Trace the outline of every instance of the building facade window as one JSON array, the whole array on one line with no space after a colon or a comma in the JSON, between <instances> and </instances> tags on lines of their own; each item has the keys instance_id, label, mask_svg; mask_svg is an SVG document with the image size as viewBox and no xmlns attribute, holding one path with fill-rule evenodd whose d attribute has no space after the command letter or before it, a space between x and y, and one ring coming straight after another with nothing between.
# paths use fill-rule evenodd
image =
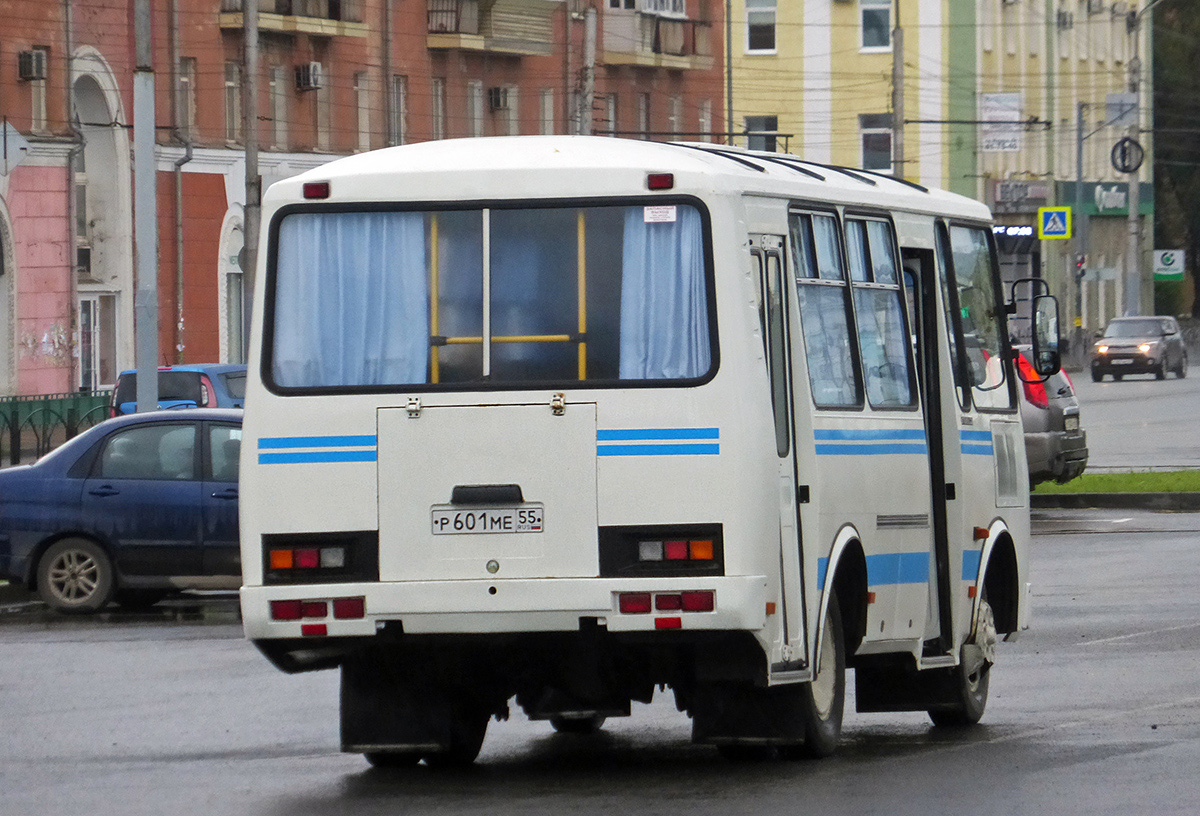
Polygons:
<instances>
[{"instance_id":1,"label":"building facade window","mask_svg":"<svg viewBox=\"0 0 1200 816\"><path fill-rule=\"evenodd\" d=\"M388 141L389 145L399 145L407 143L407 95L408 78L403 75L394 75L391 79L390 93L391 97L391 119L389 126Z\"/></svg>"},{"instance_id":2,"label":"building facade window","mask_svg":"<svg viewBox=\"0 0 1200 816\"><path fill-rule=\"evenodd\" d=\"M331 145L332 107L332 96L333 76L330 69L327 65L321 72L320 86L315 91L316 119L316 142L319 150L329 150Z\"/></svg>"},{"instance_id":3,"label":"building facade window","mask_svg":"<svg viewBox=\"0 0 1200 816\"><path fill-rule=\"evenodd\" d=\"M681 96L672 96L670 99L670 120L669 124L670 130L673 135L677 135L682 131L683 115L683 101Z\"/></svg>"},{"instance_id":4,"label":"building facade window","mask_svg":"<svg viewBox=\"0 0 1200 816\"><path fill-rule=\"evenodd\" d=\"M47 79L35 79L29 81L31 105L31 130L35 132L44 132L48 130ZM47 77L51 73L49 67L49 48L45 46L36 46L31 50L41 52L44 56L44 63L47 67Z\"/></svg>"},{"instance_id":5,"label":"building facade window","mask_svg":"<svg viewBox=\"0 0 1200 816\"><path fill-rule=\"evenodd\" d=\"M777 0L746 0L746 53L774 53L776 49L776 20Z\"/></svg>"},{"instance_id":6,"label":"building facade window","mask_svg":"<svg viewBox=\"0 0 1200 816\"><path fill-rule=\"evenodd\" d=\"M353 80L353 84L356 112L357 138L357 150L362 151L367 151L371 149L371 105L369 77L367 72L355 72Z\"/></svg>"},{"instance_id":7,"label":"building facade window","mask_svg":"<svg viewBox=\"0 0 1200 816\"><path fill-rule=\"evenodd\" d=\"M861 45L863 49L891 49L891 12L892 0L859 0L861 28Z\"/></svg>"},{"instance_id":8,"label":"building facade window","mask_svg":"<svg viewBox=\"0 0 1200 816\"><path fill-rule=\"evenodd\" d=\"M95 391L106 385L110 386L116 383L116 353L117 345L116 294L97 293L81 295L78 305L80 391Z\"/></svg>"},{"instance_id":9,"label":"building facade window","mask_svg":"<svg viewBox=\"0 0 1200 816\"><path fill-rule=\"evenodd\" d=\"M242 136L241 87L241 73L239 64L235 61L226 61L224 67L225 140L231 142L238 142Z\"/></svg>"},{"instance_id":10,"label":"building facade window","mask_svg":"<svg viewBox=\"0 0 1200 816\"><path fill-rule=\"evenodd\" d=\"M555 133L555 91L551 88L545 88L540 91L539 107L540 131L543 135L550 135Z\"/></svg>"},{"instance_id":11,"label":"building facade window","mask_svg":"<svg viewBox=\"0 0 1200 816\"><path fill-rule=\"evenodd\" d=\"M614 135L618 129L618 96L615 92L605 97L604 106L606 121L606 125L609 135Z\"/></svg>"},{"instance_id":12,"label":"building facade window","mask_svg":"<svg viewBox=\"0 0 1200 816\"><path fill-rule=\"evenodd\" d=\"M747 134L747 149L775 152L777 144L778 116L747 116L744 120L745 129Z\"/></svg>"},{"instance_id":13,"label":"building facade window","mask_svg":"<svg viewBox=\"0 0 1200 816\"><path fill-rule=\"evenodd\" d=\"M859 114L859 124L863 169L887 173L893 173L892 158L892 115L887 113L881 114Z\"/></svg>"},{"instance_id":14,"label":"building facade window","mask_svg":"<svg viewBox=\"0 0 1200 816\"><path fill-rule=\"evenodd\" d=\"M270 80L270 90L272 125L272 143L275 148L281 150L286 150L288 145L288 104L291 86L288 82L288 71L282 64L271 67Z\"/></svg>"},{"instance_id":15,"label":"building facade window","mask_svg":"<svg viewBox=\"0 0 1200 816\"><path fill-rule=\"evenodd\" d=\"M176 126L182 138L189 140L195 136L194 132L196 103L195 87L196 77L196 58L184 57L179 60L177 83L176 116Z\"/></svg>"},{"instance_id":16,"label":"building facade window","mask_svg":"<svg viewBox=\"0 0 1200 816\"><path fill-rule=\"evenodd\" d=\"M466 108L466 136L478 137L483 135L484 112L484 89L482 81L470 79L467 83Z\"/></svg>"},{"instance_id":17,"label":"building facade window","mask_svg":"<svg viewBox=\"0 0 1200 816\"><path fill-rule=\"evenodd\" d=\"M446 138L446 115L445 82L444 78L432 78L431 83L431 113L432 117L431 138L436 140Z\"/></svg>"},{"instance_id":18,"label":"building facade window","mask_svg":"<svg viewBox=\"0 0 1200 816\"><path fill-rule=\"evenodd\" d=\"M638 131L642 139L648 139L651 128L651 98L649 93L638 93Z\"/></svg>"},{"instance_id":19,"label":"building facade window","mask_svg":"<svg viewBox=\"0 0 1200 816\"><path fill-rule=\"evenodd\" d=\"M519 105L519 88L514 85L506 86L506 107L503 111L507 135L514 136L520 134Z\"/></svg>"},{"instance_id":20,"label":"building facade window","mask_svg":"<svg viewBox=\"0 0 1200 816\"><path fill-rule=\"evenodd\" d=\"M712 142L712 101L707 99L701 101L699 106L698 123L699 141Z\"/></svg>"}]
</instances>

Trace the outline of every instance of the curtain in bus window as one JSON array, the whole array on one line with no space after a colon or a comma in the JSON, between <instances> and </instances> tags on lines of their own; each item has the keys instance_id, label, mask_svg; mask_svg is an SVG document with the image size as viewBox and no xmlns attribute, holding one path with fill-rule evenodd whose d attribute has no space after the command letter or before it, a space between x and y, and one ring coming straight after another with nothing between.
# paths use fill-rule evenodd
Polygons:
<instances>
[{"instance_id":1,"label":"curtain in bus window","mask_svg":"<svg viewBox=\"0 0 1200 816\"><path fill-rule=\"evenodd\" d=\"M866 226L874 281L878 283L891 284L898 284L896 262L891 228L888 223L880 221L866 221Z\"/></svg>"},{"instance_id":2,"label":"curtain in bus window","mask_svg":"<svg viewBox=\"0 0 1200 816\"><path fill-rule=\"evenodd\" d=\"M620 329L620 379L669 379L698 377L708 371L711 362L701 221L699 213L691 207L673 205L668 208L631 207L626 210L623 235L623 257Z\"/></svg>"},{"instance_id":3,"label":"curtain in bus window","mask_svg":"<svg viewBox=\"0 0 1200 816\"><path fill-rule=\"evenodd\" d=\"M287 387L356 386L425 382L429 356L428 281L424 214L423 213L303 213L286 216L280 224L274 311L273 375L277 384Z\"/></svg>"},{"instance_id":4,"label":"curtain in bus window","mask_svg":"<svg viewBox=\"0 0 1200 816\"><path fill-rule=\"evenodd\" d=\"M868 400L873 407L906 407L912 404L907 347L908 343L898 291L890 289L872 289L856 287L854 293L861 352Z\"/></svg>"},{"instance_id":5,"label":"curtain in bus window","mask_svg":"<svg viewBox=\"0 0 1200 816\"><path fill-rule=\"evenodd\" d=\"M805 343L807 365L814 403L823 407L844 407L861 405L861 398L852 353L852 339L846 313L846 288L842 286L831 286L798 282L797 288L800 305L802 329Z\"/></svg>"},{"instance_id":6,"label":"curtain in bus window","mask_svg":"<svg viewBox=\"0 0 1200 816\"><path fill-rule=\"evenodd\" d=\"M957 286L962 329L962 340L968 361L974 404L982 408L1011 408L1011 401L1006 382L1001 343L1001 333L1005 320L995 295L992 261L985 232L976 228L950 227L950 237L954 276Z\"/></svg>"},{"instance_id":7,"label":"curtain in bus window","mask_svg":"<svg viewBox=\"0 0 1200 816\"><path fill-rule=\"evenodd\" d=\"M843 280L844 276L842 270L840 249L838 244L837 223L833 217L827 216L813 216L812 221L815 240L815 246L819 277L826 280Z\"/></svg>"},{"instance_id":8,"label":"curtain in bus window","mask_svg":"<svg viewBox=\"0 0 1200 816\"><path fill-rule=\"evenodd\" d=\"M848 266L851 280L857 282L864 282L870 280L868 265L864 222L851 220L846 222L845 228Z\"/></svg>"}]
</instances>

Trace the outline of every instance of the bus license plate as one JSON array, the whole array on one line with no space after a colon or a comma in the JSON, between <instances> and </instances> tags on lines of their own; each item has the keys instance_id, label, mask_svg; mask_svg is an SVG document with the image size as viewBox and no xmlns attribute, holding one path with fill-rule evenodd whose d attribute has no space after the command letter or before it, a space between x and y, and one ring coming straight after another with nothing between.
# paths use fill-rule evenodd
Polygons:
<instances>
[{"instance_id":1,"label":"bus license plate","mask_svg":"<svg viewBox=\"0 0 1200 816\"><path fill-rule=\"evenodd\" d=\"M444 506L436 506L431 509L432 533L436 535L477 534L539 533L543 531L543 506L539 504L527 504L515 506L499 506L475 509L462 509Z\"/></svg>"}]
</instances>

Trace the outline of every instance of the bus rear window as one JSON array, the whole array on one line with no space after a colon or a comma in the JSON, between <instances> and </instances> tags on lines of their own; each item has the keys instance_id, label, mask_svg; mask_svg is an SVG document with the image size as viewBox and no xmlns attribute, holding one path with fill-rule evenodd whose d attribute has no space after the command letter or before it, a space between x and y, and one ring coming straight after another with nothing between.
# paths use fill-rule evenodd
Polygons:
<instances>
[{"instance_id":1,"label":"bus rear window","mask_svg":"<svg viewBox=\"0 0 1200 816\"><path fill-rule=\"evenodd\" d=\"M695 380L708 374L713 358L703 218L692 204L653 205L427 211L293 212L281 218L277 226L269 347L274 384L285 389L346 389L422 385L512 385L643 380Z\"/></svg>"}]
</instances>

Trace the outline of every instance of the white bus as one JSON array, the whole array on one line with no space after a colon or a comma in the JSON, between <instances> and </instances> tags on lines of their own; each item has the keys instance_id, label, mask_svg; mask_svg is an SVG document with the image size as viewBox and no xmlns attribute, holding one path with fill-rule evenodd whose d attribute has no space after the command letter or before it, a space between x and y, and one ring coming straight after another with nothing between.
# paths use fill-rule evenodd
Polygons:
<instances>
[{"instance_id":1,"label":"white bus","mask_svg":"<svg viewBox=\"0 0 1200 816\"><path fill-rule=\"evenodd\" d=\"M271 187L264 198L241 472L242 609L246 635L283 672L341 669L341 747L379 764L472 762L491 718L506 719L511 702L561 731L588 732L668 686L692 722L693 738L730 754L771 752L783 757L830 755L841 732L847 668L853 668L859 711L923 710L939 725L970 725L982 715L998 636L1016 637L1028 615L1028 484L1006 317L987 208L975 201L871 173L720 146L551 136L439 141L351 156ZM1044 295L1034 300L1036 364L1043 374L1057 368L1057 306Z\"/></svg>"}]
</instances>

